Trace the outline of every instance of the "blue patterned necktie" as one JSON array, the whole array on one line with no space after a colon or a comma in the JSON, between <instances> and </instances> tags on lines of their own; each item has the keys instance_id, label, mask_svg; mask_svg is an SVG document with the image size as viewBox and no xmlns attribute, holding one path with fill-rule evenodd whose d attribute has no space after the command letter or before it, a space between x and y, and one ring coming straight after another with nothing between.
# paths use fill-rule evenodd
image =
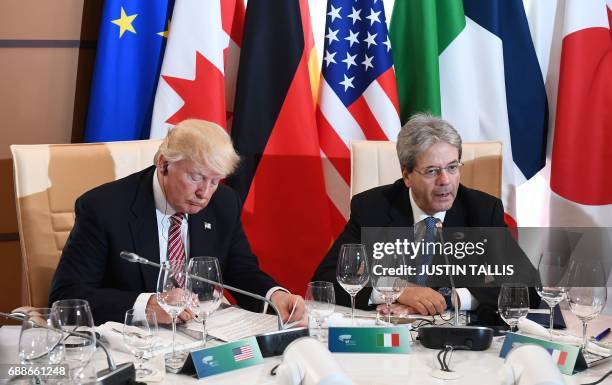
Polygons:
<instances>
[{"instance_id":1,"label":"blue patterned necktie","mask_svg":"<svg viewBox=\"0 0 612 385\"><path fill-rule=\"evenodd\" d=\"M425 243L434 242L436 237L436 218L432 217L428 217L423 220L425 224L425 234L423 239ZM433 260L433 253L422 253L420 267L422 270L422 266L428 266L432 264ZM418 275L416 281L419 286L426 286L428 279L428 275ZM425 245L422 246L425 247Z\"/></svg>"}]
</instances>

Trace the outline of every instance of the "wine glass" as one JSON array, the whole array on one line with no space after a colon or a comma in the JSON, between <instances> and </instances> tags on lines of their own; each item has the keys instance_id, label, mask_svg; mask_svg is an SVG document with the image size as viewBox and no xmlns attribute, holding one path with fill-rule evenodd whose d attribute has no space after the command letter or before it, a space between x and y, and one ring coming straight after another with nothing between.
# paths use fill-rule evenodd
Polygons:
<instances>
[{"instance_id":1,"label":"wine glass","mask_svg":"<svg viewBox=\"0 0 612 385\"><path fill-rule=\"evenodd\" d=\"M363 244L343 244L340 250L336 274L337 281L351 297L351 316L352 324L354 324L355 300L356 294L365 286L369 279L369 270L365 247Z\"/></svg>"},{"instance_id":2,"label":"wine glass","mask_svg":"<svg viewBox=\"0 0 612 385\"><path fill-rule=\"evenodd\" d=\"M373 289L377 291L386 304L388 321L391 324L391 304L397 300L407 285L407 281L403 277L401 273L405 264L405 260L402 255L390 254L384 254L381 258L376 260L373 264L371 276L372 285Z\"/></svg>"},{"instance_id":3,"label":"wine glass","mask_svg":"<svg viewBox=\"0 0 612 385\"><path fill-rule=\"evenodd\" d=\"M35 308L28 311L23 320L19 340L19 356L21 364L37 364L41 365L50 364L59 364L62 360L64 356L64 352L63 337L60 325L55 312L50 308Z\"/></svg>"},{"instance_id":4,"label":"wine glass","mask_svg":"<svg viewBox=\"0 0 612 385\"><path fill-rule=\"evenodd\" d=\"M565 297L567 290L565 284L567 267L563 260L562 256L557 253L549 252L544 252L541 255L538 265L539 284L535 286L537 293L547 304L550 308L550 317L549 321L550 341L553 337L554 309Z\"/></svg>"},{"instance_id":5,"label":"wine glass","mask_svg":"<svg viewBox=\"0 0 612 385\"><path fill-rule=\"evenodd\" d=\"M569 287L566 295L570 310L575 316L581 320L583 327L583 339L581 347L583 355L586 359L591 359L596 357L587 351L587 330L588 322L598 316L605 306L607 298L607 290L603 266L600 262L586 260L584 261L573 261L570 265L568 276L568 283Z\"/></svg>"},{"instance_id":6,"label":"wine glass","mask_svg":"<svg viewBox=\"0 0 612 385\"><path fill-rule=\"evenodd\" d=\"M331 282L321 281L308 282L305 297L305 304L307 308L309 316L315 321L317 328L317 338L322 341L325 340L322 329L322 325L331 314L333 314L335 306L335 296L334 287Z\"/></svg>"},{"instance_id":7,"label":"wine glass","mask_svg":"<svg viewBox=\"0 0 612 385\"><path fill-rule=\"evenodd\" d=\"M55 301L52 305L52 310L56 315L62 331L79 333L76 335L64 333L65 359L68 365L71 379L75 382L87 382L86 375L84 368L88 364L96 349L96 338L93 318L88 301L80 299L67 299Z\"/></svg>"},{"instance_id":8,"label":"wine glass","mask_svg":"<svg viewBox=\"0 0 612 385\"><path fill-rule=\"evenodd\" d=\"M136 357L136 378L141 379L153 373L153 370L144 367L144 355L152 349L154 340L158 332L157 318L155 312L150 310L145 310L145 318L139 318L135 309L130 309L125 312L124 324L122 334L124 343L128 349Z\"/></svg>"},{"instance_id":9,"label":"wine glass","mask_svg":"<svg viewBox=\"0 0 612 385\"><path fill-rule=\"evenodd\" d=\"M518 325L520 318L527 316L529 309L529 294L527 286L523 284L510 283L502 284L502 285L498 299L498 307L499 313L502 318L510 327L510 331L513 332L515 327Z\"/></svg>"},{"instance_id":10,"label":"wine glass","mask_svg":"<svg viewBox=\"0 0 612 385\"><path fill-rule=\"evenodd\" d=\"M174 372L178 372L182 367L186 355L177 353L175 348L176 324L178 315L186 308L189 298L189 293L184 286L186 275L186 264L172 268L170 261L164 261L160 269L157 284L157 299L158 303L164 311L170 315L172 323L172 352L166 358L166 366L169 371Z\"/></svg>"},{"instance_id":11,"label":"wine glass","mask_svg":"<svg viewBox=\"0 0 612 385\"><path fill-rule=\"evenodd\" d=\"M196 321L201 321L203 326L202 339L202 346L206 347L206 323L208 318L219 306L223 297L222 277L218 259L214 257L203 256L191 258L187 267L188 278L186 283L187 289L191 294L191 299L188 305L194 314ZM208 282L196 279L199 277L211 281Z\"/></svg>"}]
</instances>

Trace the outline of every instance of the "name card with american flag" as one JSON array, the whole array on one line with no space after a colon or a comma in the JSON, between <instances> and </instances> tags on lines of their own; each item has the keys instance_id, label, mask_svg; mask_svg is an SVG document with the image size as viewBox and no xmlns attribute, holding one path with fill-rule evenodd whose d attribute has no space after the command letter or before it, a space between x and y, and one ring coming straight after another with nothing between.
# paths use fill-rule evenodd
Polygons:
<instances>
[{"instance_id":1,"label":"name card with american flag","mask_svg":"<svg viewBox=\"0 0 612 385\"><path fill-rule=\"evenodd\" d=\"M410 353L410 348L411 338L409 329L405 327L329 327L328 349L332 352L361 353Z\"/></svg>"},{"instance_id":2,"label":"name card with american flag","mask_svg":"<svg viewBox=\"0 0 612 385\"><path fill-rule=\"evenodd\" d=\"M245 339L191 352L189 359L193 365L198 378L201 378L263 363L263 358L255 337L251 337Z\"/></svg>"},{"instance_id":3,"label":"name card with american flag","mask_svg":"<svg viewBox=\"0 0 612 385\"><path fill-rule=\"evenodd\" d=\"M577 371L585 370L588 366L578 346L560 343L543 339L512 333L508 333L505 338L500 354L500 358L505 358L513 348L523 344L534 344L542 346L547 350L558 367L560 372L567 375L570 375Z\"/></svg>"}]
</instances>

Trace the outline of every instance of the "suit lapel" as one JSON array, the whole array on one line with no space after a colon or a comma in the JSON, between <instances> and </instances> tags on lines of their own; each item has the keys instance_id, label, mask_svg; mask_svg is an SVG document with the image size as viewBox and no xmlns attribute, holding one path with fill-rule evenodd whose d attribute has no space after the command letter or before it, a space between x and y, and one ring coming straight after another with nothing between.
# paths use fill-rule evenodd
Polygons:
<instances>
[{"instance_id":1,"label":"suit lapel","mask_svg":"<svg viewBox=\"0 0 612 385\"><path fill-rule=\"evenodd\" d=\"M395 181L394 191L392 197L392 203L390 206L389 215L390 219L389 226L394 227L413 227L414 223L413 214L409 196L409 189L404 185L403 180Z\"/></svg>"},{"instance_id":2,"label":"suit lapel","mask_svg":"<svg viewBox=\"0 0 612 385\"><path fill-rule=\"evenodd\" d=\"M159 263L159 237L157 229L157 220L154 200L152 188L152 179L155 174L155 167L151 167L145 171L142 178L133 204L131 209L134 217L129 223L132 238L135 252L142 257L146 258L155 263ZM141 272L147 292L155 292L158 274L158 270L150 266L140 265Z\"/></svg>"},{"instance_id":3,"label":"suit lapel","mask_svg":"<svg viewBox=\"0 0 612 385\"><path fill-rule=\"evenodd\" d=\"M454 201L452 206L446 213L445 218L443 223L444 227L464 227L468 225L466 218L466 214L464 206L461 199L461 185L458 190L457 195Z\"/></svg>"},{"instance_id":4,"label":"suit lapel","mask_svg":"<svg viewBox=\"0 0 612 385\"><path fill-rule=\"evenodd\" d=\"M200 256L211 256L219 258L221 256L213 255L214 251L213 245L215 245L215 236L217 229L215 218L213 217L211 209L207 207L198 213L197 214L189 215L188 224L189 222L189 244L190 246L188 258Z\"/></svg>"}]
</instances>

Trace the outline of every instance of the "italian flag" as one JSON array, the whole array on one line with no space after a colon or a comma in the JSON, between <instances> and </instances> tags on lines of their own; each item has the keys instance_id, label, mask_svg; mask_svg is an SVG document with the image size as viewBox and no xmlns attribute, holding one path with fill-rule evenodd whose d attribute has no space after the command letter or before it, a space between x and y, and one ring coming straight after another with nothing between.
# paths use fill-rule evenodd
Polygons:
<instances>
[{"instance_id":1,"label":"italian flag","mask_svg":"<svg viewBox=\"0 0 612 385\"><path fill-rule=\"evenodd\" d=\"M377 335L376 347L399 347L400 345L399 333L381 333Z\"/></svg>"},{"instance_id":2,"label":"italian flag","mask_svg":"<svg viewBox=\"0 0 612 385\"><path fill-rule=\"evenodd\" d=\"M390 27L390 37L398 87L401 121L406 122L415 112L429 112L448 120L460 133L464 141L499 141L503 143L502 197L507 215L506 220L509 224L515 224L516 212L516 187L534 176L545 164L547 128L547 101L543 78L532 41L522 0L411 0L395 2Z\"/></svg>"}]
</instances>

